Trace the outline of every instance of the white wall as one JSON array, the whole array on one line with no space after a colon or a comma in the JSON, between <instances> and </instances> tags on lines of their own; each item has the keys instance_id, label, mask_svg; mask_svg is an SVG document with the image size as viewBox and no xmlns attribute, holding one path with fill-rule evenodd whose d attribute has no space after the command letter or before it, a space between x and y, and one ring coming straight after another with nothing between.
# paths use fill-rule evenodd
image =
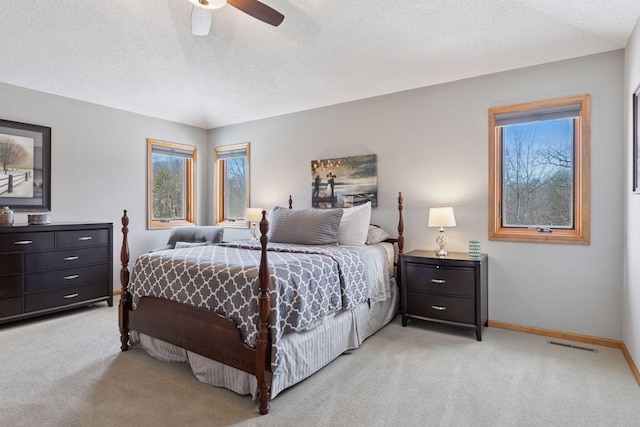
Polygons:
<instances>
[{"instance_id":1,"label":"white wall","mask_svg":"<svg viewBox=\"0 0 640 427\"><path fill-rule=\"evenodd\" d=\"M206 223L208 186L207 181L207 140L206 131L201 129L34 91L0 83L0 119L52 127L52 178L51 213L53 222L114 222L114 288L119 290L119 256L122 240L120 219L124 209L128 209L131 222L129 237L132 260L140 254L166 243L168 230L146 230L146 186L147 138L151 138L196 146L198 150L198 191L200 195L198 206L198 222ZM16 223L26 223L26 213L16 213Z\"/></svg>"},{"instance_id":2,"label":"white wall","mask_svg":"<svg viewBox=\"0 0 640 427\"><path fill-rule=\"evenodd\" d=\"M622 339L623 227L623 151L624 147L623 104L624 52L616 51L414 90L216 129L209 131L210 157L213 146L251 142L252 206L269 208L277 204L285 205L289 194L293 194L295 207L310 207L310 163L313 159L374 153L378 154L379 206L373 213L373 221L394 232L396 224L396 199L398 191L402 191L405 199L406 249L434 249L436 230L427 228L428 207L450 205L454 207L458 226L448 231L450 250L466 251L468 239L483 239L483 251L490 255L489 319L614 339ZM580 94L592 94L592 186L591 246L496 242L487 240L488 138L487 111L489 107ZM226 238L245 236L236 230L226 230Z\"/></svg>"},{"instance_id":3,"label":"white wall","mask_svg":"<svg viewBox=\"0 0 640 427\"><path fill-rule=\"evenodd\" d=\"M626 61L625 92L624 100L625 110L625 136L626 140L625 149L625 189L626 202L625 221L626 228L625 245L625 276L623 314L623 339L636 364L640 367L640 261L640 209L640 194L632 194L632 176L633 132L632 109L632 94L640 85L640 21L636 26L625 52Z\"/></svg>"}]
</instances>

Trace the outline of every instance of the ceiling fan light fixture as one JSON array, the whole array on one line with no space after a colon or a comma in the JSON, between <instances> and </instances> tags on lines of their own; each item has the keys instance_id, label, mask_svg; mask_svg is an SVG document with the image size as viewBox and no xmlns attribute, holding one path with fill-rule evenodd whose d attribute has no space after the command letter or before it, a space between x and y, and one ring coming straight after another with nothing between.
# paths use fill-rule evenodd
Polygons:
<instances>
[{"instance_id":1,"label":"ceiling fan light fixture","mask_svg":"<svg viewBox=\"0 0 640 427\"><path fill-rule=\"evenodd\" d=\"M208 9L217 9L221 8L226 5L227 1L228 0L188 0L193 4L201 8Z\"/></svg>"}]
</instances>

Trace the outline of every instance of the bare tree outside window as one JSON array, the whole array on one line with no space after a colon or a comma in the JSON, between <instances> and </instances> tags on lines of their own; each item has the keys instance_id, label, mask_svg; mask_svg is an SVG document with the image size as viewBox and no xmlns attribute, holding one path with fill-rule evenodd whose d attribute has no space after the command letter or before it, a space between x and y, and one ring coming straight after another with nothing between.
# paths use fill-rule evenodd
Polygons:
<instances>
[{"instance_id":1,"label":"bare tree outside window","mask_svg":"<svg viewBox=\"0 0 640 427\"><path fill-rule=\"evenodd\" d=\"M503 226L550 227L573 228L573 222L573 119L556 120L528 123L502 127L503 153L503 204L502 208Z\"/></svg>"},{"instance_id":2,"label":"bare tree outside window","mask_svg":"<svg viewBox=\"0 0 640 427\"><path fill-rule=\"evenodd\" d=\"M184 195L186 180L186 170L184 158L161 154L153 153L152 158L153 180L153 219L185 219L185 210Z\"/></svg>"},{"instance_id":3,"label":"bare tree outside window","mask_svg":"<svg viewBox=\"0 0 640 427\"><path fill-rule=\"evenodd\" d=\"M245 218L246 210L250 205L250 167L249 142L235 145L215 147L214 154L215 166L217 170L216 194L216 224L227 227L244 228L249 225Z\"/></svg>"},{"instance_id":4,"label":"bare tree outside window","mask_svg":"<svg viewBox=\"0 0 640 427\"><path fill-rule=\"evenodd\" d=\"M246 156L229 158L226 162L227 171L226 178L227 180L225 196L226 201L225 205L226 207L225 218L232 220L244 219L245 214L248 188L247 173L247 160Z\"/></svg>"},{"instance_id":5,"label":"bare tree outside window","mask_svg":"<svg viewBox=\"0 0 640 427\"><path fill-rule=\"evenodd\" d=\"M178 225L195 225L195 179L196 147L155 140L148 140L148 228L171 228Z\"/></svg>"},{"instance_id":6,"label":"bare tree outside window","mask_svg":"<svg viewBox=\"0 0 640 427\"><path fill-rule=\"evenodd\" d=\"M489 239L507 241L582 244L590 243L590 94L489 108Z\"/></svg>"}]
</instances>

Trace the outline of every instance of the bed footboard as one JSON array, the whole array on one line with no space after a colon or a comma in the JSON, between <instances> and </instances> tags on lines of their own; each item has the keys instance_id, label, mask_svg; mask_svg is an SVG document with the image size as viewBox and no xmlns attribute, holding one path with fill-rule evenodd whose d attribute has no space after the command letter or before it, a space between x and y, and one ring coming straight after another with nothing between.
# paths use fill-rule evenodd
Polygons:
<instances>
[{"instance_id":1,"label":"bed footboard","mask_svg":"<svg viewBox=\"0 0 640 427\"><path fill-rule=\"evenodd\" d=\"M260 404L259 409L261 414L267 414L269 410L270 389L272 380L271 365L271 340L269 330L269 320L271 308L269 290L270 279L266 249L268 241L268 224L265 210L260 224L261 236L261 257L259 273L259 283L260 287L259 306L260 328L256 348L251 348L244 343L234 321L229 318L210 311L168 300L151 297L141 297L136 306L136 310L132 310L132 296L128 289L130 276L128 265L130 259L128 243L128 228L129 220L126 209L122 218L123 242L121 252L121 297L119 305L119 322L121 346L122 351L129 350L130 330L134 330L183 348L224 364L255 375L258 381Z\"/></svg>"}]
</instances>

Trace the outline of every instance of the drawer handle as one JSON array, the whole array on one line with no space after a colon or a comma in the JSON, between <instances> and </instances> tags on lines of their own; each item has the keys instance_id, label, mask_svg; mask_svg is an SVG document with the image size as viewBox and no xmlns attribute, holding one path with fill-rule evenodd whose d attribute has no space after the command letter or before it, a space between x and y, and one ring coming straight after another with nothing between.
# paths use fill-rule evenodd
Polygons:
<instances>
[{"instance_id":1,"label":"drawer handle","mask_svg":"<svg viewBox=\"0 0 640 427\"><path fill-rule=\"evenodd\" d=\"M70 280L78 278L80 276L77 274L73 274L75 275L69 275L64 277L65 280Z\"/></svg>"},{"instance_id":2,"label":"drawer handle","mask_svg":"<svg viewBox=\"0 0 640 427\"><path fill-rule=\"evenodd\" d=\"M78 297L80 295L77 293L72 293L74 294L69 294L64 296L63 298L66 299L70 299Z\"/></svg>"},{"instance_id":3,"label":"drawer handle","mask_svg":"<svg viewBox=\"0 0 640 427\"><path fill-rule=\"evenodd\" d=\"M15 241L14 244L17 245L28 245L34 243L30 240L23 240L21 241Z\"/></svg>"},{"instance_id":4,"label":"drawer handle","mask_svg":"<svg viewBox=\"0 0 640 427\"><path fill-rule=\"evenodd\" d=\"M77 256L70 256L62 258L66 261L70 261L79 259L79 257Z\"/></svg>"},{"instance_id":5,"label":"drawer handle","mask_svg":"<svg viewBox=\"0 0 640 427\"><path fill-rule=\"evenodd\" d=\"M438 284L442 284L446 283L446 280L440 279L433 279L432 277L431 282L434 283Z\"/></svg>"},{"instance_id":6,"label":"drawer handle","mask_svg":"<svg viewBox=\"0 0 640 427\"><path fill-rule=\"evenodd\" d=\"M444 306L440 306L432 305L431 308L435 310L442 311L446 310L446 307Z\"/></svg>"},{"instance_id":7,"label":"drawer handle","mask_svg":"<svg viewBox=\"0 0 640 427\"><path fill-rule=\"evenodd\" d=\"M83 237L79 237L78 240L83 241L93 240L91 236L85 236Z\"/></svg>"}]
</instances>

